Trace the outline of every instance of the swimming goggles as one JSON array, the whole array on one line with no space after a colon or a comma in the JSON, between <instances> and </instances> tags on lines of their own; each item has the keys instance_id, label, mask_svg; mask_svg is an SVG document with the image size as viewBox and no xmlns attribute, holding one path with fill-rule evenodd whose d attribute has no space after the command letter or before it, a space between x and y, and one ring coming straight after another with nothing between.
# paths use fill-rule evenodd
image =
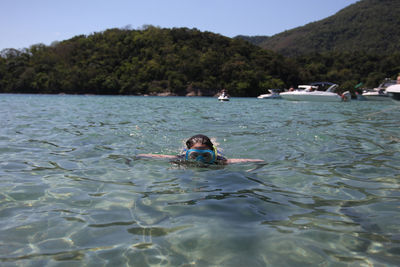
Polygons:
<instances>
[{"instance_id":1,"label":"swimming goggles","mask_svg":"<svg viewBox=\"0 0 400 267\"><path fill-rule=\"evenodd\" d=\"M210 164L215 162L216 156L215 152L212 150L204 150L194 149L190 149L186 151L186 160L198 161L204 163L208 163Z\"/></svg>"}]
</instances>

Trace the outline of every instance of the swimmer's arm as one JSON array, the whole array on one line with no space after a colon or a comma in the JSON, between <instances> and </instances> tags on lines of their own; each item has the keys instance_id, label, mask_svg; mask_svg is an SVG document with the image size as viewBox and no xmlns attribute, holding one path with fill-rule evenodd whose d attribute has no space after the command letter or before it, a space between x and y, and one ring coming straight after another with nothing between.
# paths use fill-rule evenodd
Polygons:
<instances>
[{"instance_id":1,"label":"swimmer's arm","mask_svg":"<svg viewBox=\"0 0 400 267\"><path fill-rule=\"evenodd\" d=\"M255 162L264 162L263 160L259 159L228 159L224 162L226 162L226 164L239 163Z\"/></svg>"},{"instance_id":2,"label":"swimmer's arm","mask_svg":"<svg viewBox=\"0 0 400 267\"><path fill-rule=\"evenodd\" d=\"M140 157L151 158L163 158L172 159L176 159L179 157L174 155L170 155L154 154L139 154L136 156Z\"/></svg>"},{"instance_id":3,"label":"swimmer's arm","mask_svg":"<svg viewBox=\"0 0 400 267\"><path fill-rule=\"evenodd\" d=\"M259 159L224 159L220 161L223 164L246 163L249 162L257 163L258 162L264 162L263 160ZM161 158L174 159L178 159L182 157L180 157L176 155L172 155L154 154L138 154L137 157L152 158Z\"/></svg>"}]
</instances>

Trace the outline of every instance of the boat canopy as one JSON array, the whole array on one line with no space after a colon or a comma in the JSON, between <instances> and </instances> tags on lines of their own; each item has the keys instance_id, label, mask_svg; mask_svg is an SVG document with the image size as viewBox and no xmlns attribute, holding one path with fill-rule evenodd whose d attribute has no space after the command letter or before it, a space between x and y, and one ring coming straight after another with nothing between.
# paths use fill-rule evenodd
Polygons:
<instances>
[{"instance_id":1,"label":"boat canopy","mask_svg":"<svg viewBox=\"0 0 400 267\"><path fill-rule=\"evenodd\" d=\"M309 85L316 86L331 86L335 84L336 83L328 82L314 82Z\"/></svg>"},{"instance_id":2,"label":"boat canopy","mask_svg":"<svg viewBox=\"0 0 400 267\"><path fill-rule=\"evenodd\" d=\"M330 87L325 90L323 89L320 91L334 92L338 86L337 84L330 82L314 82L310 84L310 85L318 87L320 89L324 87L328 86Z\"/></svg>"}]
</instances>

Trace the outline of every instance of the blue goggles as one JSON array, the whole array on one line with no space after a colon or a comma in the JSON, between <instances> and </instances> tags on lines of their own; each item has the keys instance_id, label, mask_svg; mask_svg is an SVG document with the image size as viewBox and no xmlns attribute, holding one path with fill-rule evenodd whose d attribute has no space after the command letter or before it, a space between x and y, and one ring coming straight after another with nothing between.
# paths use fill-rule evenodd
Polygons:
<instances>
[{"instance_id":1,"label":"blue goggles","mask_svg":"<svg viewBox=\"0 0 400 267\"><path fill-rule=\"evenodd\" d=\"M214 162L216 158L215 152L212 150L204 150L194 149L190 149L186 151L186 160L193 161L198 161L204 163L210 163L208 164L214 163Z\"/></svg>"}]
</instances>

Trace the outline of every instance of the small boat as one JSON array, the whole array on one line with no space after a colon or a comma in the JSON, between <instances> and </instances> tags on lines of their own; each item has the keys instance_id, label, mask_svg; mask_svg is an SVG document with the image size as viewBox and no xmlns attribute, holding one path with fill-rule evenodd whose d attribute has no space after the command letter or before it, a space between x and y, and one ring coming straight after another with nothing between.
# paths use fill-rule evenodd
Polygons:
<instances>
[{"instance_id":1,"label":"small boat","mask_svg":"<svg viewBox=\"0 0 400 267\"><path fill-rule=\"evenodd\" d=\"M378 91L373 90L364 92L363 93L362 95L366 100L371 101L385 101L390 100L389 96L386 91L387 90L382 89Z\"/></svg>"},{"instance_id":2,"label":"small boat","mask_svg":"<svg viewBox=\"0 0 400 267\"><path fill-rule=\"evenodd\" d=\"M398 101L400 101L400 84L394 84L396 85L389 86L386 90L387 93L391 99Z\"/></svg>"},{"instance_id":3,"label":"small boat","mask_svg":"<svg viewBox=\"0 0 400 267\"><path fill-rule=\"evenodd\" d=\"M218 98L219 101L222 102L229 101L230 99L230 98L226 90L227 89L223 89L220 96Z\"/></svg>"},{"instance_id":4,"label":"small boat","mask_svg":"<svg viewBox=\"0 0 400 267\"><path fill-rule=\"evenodd\" d=\"M279 89L269 89L267 94L262 94L257 97L259 99L281 99L280 95L279 94L281 90Z\"/></svg>"},{"instance_id":5,"label":"small boat","mask_svg":"<svg viewBox=\"0 0 400 267\"><path fill-rule=\"evenodd\" d=\"M220 95L218 98L218 100L222 102L227 101L231 100L230 99L229 96L225 95Z\"/></svg>"},{"instance_id":6,"label":"small boat","mask_svg":"<svg viewBox=\"0 0 400 267\"><path fill-rule=\"evenodd\" d=\"M396 80L392 80L388 78L386 78L378 87L371 90L364 90L362 94L362 95L366 100L375 101L385 101L390 100L389 96L386 91L387 88L392 85L396 84Z\"/></svg>"},{"instance_id":7,"label":"small boat","mask_svg":"<svg viewBox=\"0 0 400 267\"><path fill-rule=\"evenodd\" d=\"M307 101L326 102L330 102L351 101L351 94L347 91L340 95L340 94L336 93L336 89L339 88L337 84L326 82L321 83L313 83L309 85L302 85L298 86L298 89L291 91L280 93L280 95L283 99L295 101ZM323 87L329 85L329 88L323 91Z\"/></svg>"}]
</instances>

